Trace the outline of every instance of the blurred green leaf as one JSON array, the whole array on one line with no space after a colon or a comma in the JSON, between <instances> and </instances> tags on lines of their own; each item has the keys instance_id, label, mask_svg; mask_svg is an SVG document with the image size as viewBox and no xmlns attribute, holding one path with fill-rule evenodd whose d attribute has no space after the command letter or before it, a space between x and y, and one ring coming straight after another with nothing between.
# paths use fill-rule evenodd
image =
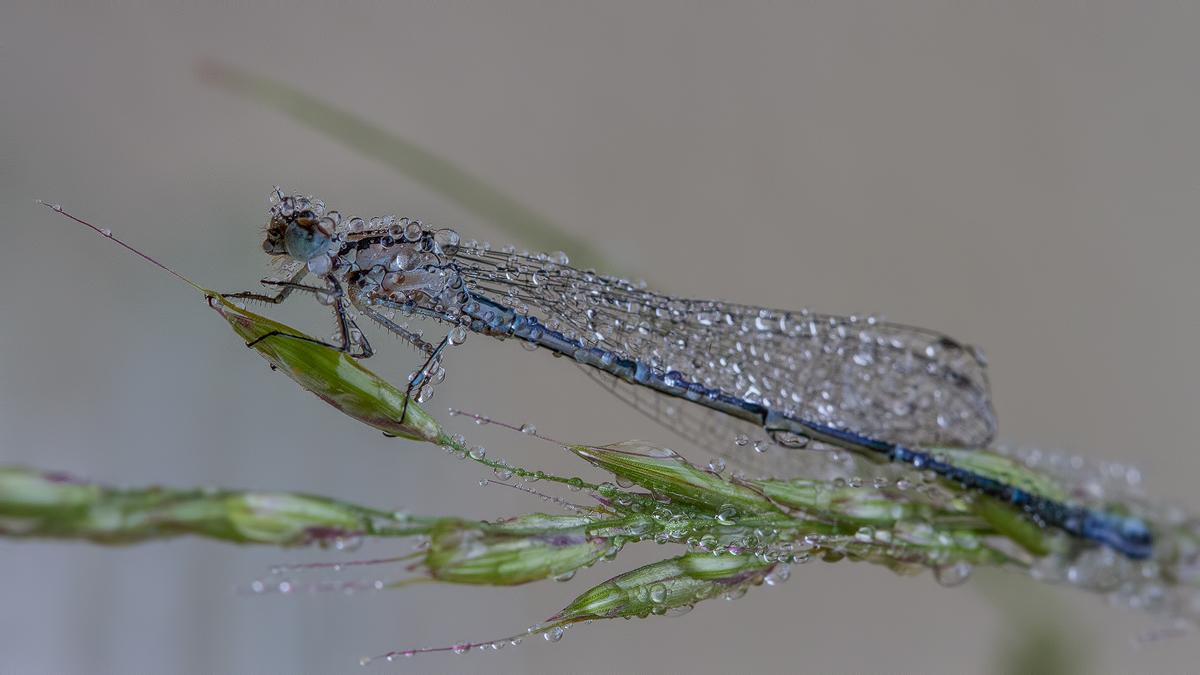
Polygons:
<instances>
[{"instance_id":1,"label":"blurred green leaf","mask_svg":"<svg viewBox=\"0 0 1200 675\"><path fill-rule=\"evenodd\" d=\"M259 102L376 160L430 189L488 222L527 245L551 252L559 250L567 252L574 266L581 268L616 269L594 247L531 209L439 156L392 134L323 100L270 78L210 60L201 61L199 69L201 79L222 89Z\"/></svg>"}]
</instances>

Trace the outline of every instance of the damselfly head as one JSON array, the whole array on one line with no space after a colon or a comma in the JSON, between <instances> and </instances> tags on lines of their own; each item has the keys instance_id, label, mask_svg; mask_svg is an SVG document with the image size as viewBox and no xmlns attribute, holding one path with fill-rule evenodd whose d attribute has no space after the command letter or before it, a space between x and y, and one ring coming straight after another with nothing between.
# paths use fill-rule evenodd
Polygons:
<instances>
[{"instance_id":1,"label":"damselfly head","mask_svg":"<svg viewBox=\"0 0 1200 675\"><path fill-rule=\"evenodd\" d=\"M334 245L334 230L337 225L336 219L324 214L323 203L299 196L281 197L272 209L263 246L265 252L274 256L286 256L302 262L307 262L330 252Z\"/></svg>"}]
</instances>

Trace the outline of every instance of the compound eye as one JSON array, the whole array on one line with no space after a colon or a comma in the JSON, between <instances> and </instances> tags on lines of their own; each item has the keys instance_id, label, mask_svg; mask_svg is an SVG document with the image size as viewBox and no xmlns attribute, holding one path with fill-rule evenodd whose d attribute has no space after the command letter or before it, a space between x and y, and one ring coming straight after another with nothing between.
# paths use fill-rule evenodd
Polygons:
<instances>
[{"instance_id":1,"label":"compound eye","mask_svg":"<svg viewBox=\"0 0 1200 675\"><path fill-rule=\"evenodd\" d=\"M288 223L284 232L283 243L288 255L298 260L306 262L328 252L332 245L332 236L320 228L317 221L311 218L305 218Z\"/></svg>"}]
</instances>

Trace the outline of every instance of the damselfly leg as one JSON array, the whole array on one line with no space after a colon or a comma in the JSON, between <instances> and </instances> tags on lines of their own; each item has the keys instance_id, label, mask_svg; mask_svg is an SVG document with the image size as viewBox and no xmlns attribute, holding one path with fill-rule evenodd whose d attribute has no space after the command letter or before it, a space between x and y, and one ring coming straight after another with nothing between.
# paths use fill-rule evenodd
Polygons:
<instances>
[{"instance_id":1,"label":"damselfly leg","mask_svg":"<svg viewBox=\"0 0 1200 675\"><path fill-rule=\"evenodd\" d=\"M294 291L311 293L323 304L332 305L337 322L341 340L339 344L322 342L318 343L338 350L356 358L369 358L375 353L365 336L352 319L348 317L341 299L345 296L340 283L331 273L322 277L328 286L324 288L298 283L307 273L307 268L302 268L292 278L286 281L271 279L262 279L261 284L278 287L282 289L275 295L270 295L252 292L242 292L226 294L226 298L254 300L271 304L280 304ZM356 342L360 347L359 353L354 353L353 346ZM282 333L278 334L282 336L295 337Z\"/></svg>"}]
</instances>

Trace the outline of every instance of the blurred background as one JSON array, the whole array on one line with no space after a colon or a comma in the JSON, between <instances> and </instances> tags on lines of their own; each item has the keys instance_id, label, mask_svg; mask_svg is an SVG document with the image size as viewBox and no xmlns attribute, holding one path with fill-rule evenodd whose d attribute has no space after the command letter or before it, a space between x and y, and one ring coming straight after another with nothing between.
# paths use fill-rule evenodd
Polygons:
<instances>
[{"instance_id":1,"label":"blurred background","mask_svg":"<svg viewBox=\"0 0 1200 675\"><path fill-rule=\"evenodd\" d=\"M419 183L269 107L201 80L197 65L209 58L301 89L460 166L594 246L617 268L670 293L832 313L884 313L889 320L935 328L987 351L1002 440L1137 464L1151 494L1199 508L1195 418L1200 406L1200 86L1197 4L839 4L785 7L750 3L701 11L684 2L595 4L342 2L335 5L4 1L0 15L0 462L69 471L104 483L300 490L422 514L494 519L546 508L535 497L477 484L485 470L357 425L266 367L188 286L32 201L40 197L112 231L200 284L224 291L252 289L269 270L260 246L271 186L313 194L346 215L404 215L502 245L513 238ZM406 550L403 543L369 543L356 554L240 547L192 538L119 549L72 543L0 542L0 672L347 672L361 657L399 648L505 637L549 616L594 583L675 552L644 543L564 583L493 589L430 584L376 595L239 597L234 591L279 562L382 557ZM1013 672L1023 654L1058 653L1062 672L1187 672L1200 656L1200 638L1190 636L1134 651L1128 637L1157 626L1145 615L1010 573L979 574L956 590L859 563L797 566L788 584L702 605L686 617L578 626L556 645L538 639L498 653L430 656L376 669L394 672L686 672L797 669L840 672ZM679 443L563 363L477 336L448 358L449 377L427 408L497 459L603 480L552 445L444 415L451 405L575 442L601 444L637 437ZM399 383L417 365L413 353L376 331L374 369ZM269 313L320 336L333 329L325 309L302 300Z\"/></svg>"}]
</instances>

